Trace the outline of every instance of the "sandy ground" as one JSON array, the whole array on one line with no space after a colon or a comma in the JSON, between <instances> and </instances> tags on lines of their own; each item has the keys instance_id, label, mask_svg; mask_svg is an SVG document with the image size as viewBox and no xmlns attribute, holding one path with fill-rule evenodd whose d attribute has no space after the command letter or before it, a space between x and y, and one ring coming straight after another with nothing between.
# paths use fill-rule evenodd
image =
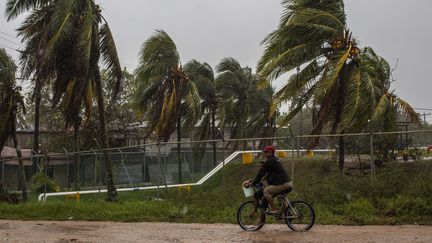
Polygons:
<instances>
[{"instance_id":1,"label":"sandy ground","mask_svg":"<svg viewBox=\"0 0 432 243\"><path fill-rule=\"evenodd\" d=\"M401 226L331 226L315 225L309 232L294 232L284 225L266 225L258 232L244 232L237 225L229 224L186 224L164 223L131 223L62 221L20 221L0 220L0 242L7 242L392 242L432 242L432 226L405 225Z\"/></svg>"}]
</instances>

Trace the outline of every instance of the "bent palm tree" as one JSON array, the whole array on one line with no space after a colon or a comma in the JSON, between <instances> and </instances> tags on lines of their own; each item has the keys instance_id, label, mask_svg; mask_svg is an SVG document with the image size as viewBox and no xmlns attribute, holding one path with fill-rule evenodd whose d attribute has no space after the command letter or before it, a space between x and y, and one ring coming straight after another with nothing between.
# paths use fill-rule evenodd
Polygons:
<instances>
[{"instance_id":1,"label":"bent palm tree","mask_svg":"<svg viewBox=\"0 0 432 243\"><path fill-rule=\"evenodd\" d=\"M256 90L252 94L250 101L250 118L248 124L247 134L251 137L255 137L270 138L275 136L276 132L276 120L279 114L277 106L274 101L274 96L273 98L274 91L270 84L265 80L261 80L257 85ZM269 144L273 144L273 140L272 139L268 140L260 140L259 148L263 148L265 146Z\"/></svg>"},{"instance_id":2,"label":"bent palm tree","mask_svg":"<svg viewBox=\"0 0 432 243\"><path fill-rule=\"evenodd\" d=\"M181 129L182 117L187 128L193 126L198 120L200 116L200 104L201 100L195 85L184 71L181 65L179 55L172 39L162 30L157 30L155 34L147 40L144 44L139 57L140 61L138 69L136 71L136 77L140 84L136 94L136 105L149 122L150 132L155 132L160 139L167 141L176 128L178 144L177 148L178 154L178 164L179 182L182 183L182 168L180 154Z\"/></svg>"},{"instance_id":3,"label":"bent palm tree","mask_svg":"<svg viewBox=\"0 0 432 243\"><path fill-rule=\"evenodd\" d=\"M267 91L263 92L259 89L261 82L252 71L250 67L242 67L238 61L232 58L225 58L215 67L218 74L216 78L216 86L218 97L221 101L219 111L221 119L221 126L231 126L231 138L246 138L248 134L248 128L252 117L256 115L257 110L264 105L265 107L265 103L257 102ZM237 148L238 144L236 142L233 149Z\"/></svg>"},{"instance_id":4,"label":"bent palm tree","mask_svg":"<svg viewBox=\"0 0 432 243\"><path fill-rule=\"evenodd\" d=\"M372 112L386 85L384 81L372 79L364 65L361 53L356 41L347 27L343 0L325 0L321 1L303 0L283 0L284 11L278 28L268 36L263 42L266 46L265 51L258 65L259 74L272 80L298 67L301 71L291 76L286 84L276 93L275 98L277 102L296 100L296 107L281 120L282 125L287 124L304 105L308 103L314 104L314 125L312 134L320 134L325 126L329 126L332 133L344 133L365 127L365 122L372 116ZM342 172L344 164L344 144L343 137L339 137L339 166ZM318 143L319 139L312 139L309 145L310 149Z\"/></svg>"},{"instance_id":5,"label":"bent palm tree","mask_svg":"<svg viewBox=\"0 0 432 243\"><path fill-rule=\"evenodd\" d=\"M420 119L418 113L404 100L398 96L392 91L390 90L392 77L391 76L391 70L387 61L378 55L370 48L365 48L361 55L362 62L364 63L363 67L373 83L384 83L381 91L377 92L379 96L377 96L376 102L372 108L372 124L382 124L384 132L388 129L393 129L395 125L391 125L388 123L395 123L397 114L400 113L404 115L414 123L420 124Z\"/></svg>"},{"instance_id":6,"label":"bent palm tree","mask_svg":"<svg viewBox=\"0 0 432 243\"><path fill-rule=\"evenodd\" d=\"M198 136L199 140L204 140L208 139L211 132L211 137L213 140L216 139L216 115L218 103L216 95L215 76L212 67L207 63L201 63L195 60L192 60L185 64L184 70L190 78L191 81L195 83L200 96L202 100L201 105L202 116L200 124L200 128L198 132ZM201 156L206 148L207 143L196 143L196 149ZM216 142L213 142L213 164L214 168L217 164L216 147Z\"/></svg>"},{"instance_id":7,"label":"bent palm tree","mask_svg":"<svg viewBox=\"0 0 432 243\"><path fill-rule=\"evenodd\" d=\"M6 52L4 49L0 49L0 115L1 113L0 122L0 151L3 150L5 142L9 137L13 140L16 150L19 163L18 177L18 181L21 188L23 201L27 201L27 193L25 173L20 146L18 142L16 134L17 126L17 120L20 113L25 113L24 101L21 92L21 87L16 85L15 80L16 67L11 57ZM2 191L4 191L2 183Z\"/></svg>"},{"instance_id":8,"label":"bent palm tree","mask_svg":"<svg viewBox=\"0 0 432 243\"><path fill-rule=\"evenodd\" d=\"M118 58L114 40L107 22L101 14L100 6L91 0L70 0L54 1L50 0L34 1L9 0L7 4L7 15L12 18L27 10L33 10L18 31L25 42L25 48L21 57L21 62L26 76L34 75L36 82L37 89L47 80L52 80L54 105L58 105L61 100L65 108L64 113L66 126L71 126L79 119L79 115L84 104L89 113L95 94L98 105L102 145L105 149L109 147L105 121L105 116L102 83L98 64L101 57L111 76L117 80L117 91L122 79L122 71ZM114 185L111 162L108 152L104 149L104 155L108 195L107 200L117 201L117 193ZM112 97L116 96L115 92Z\"/></svg>"}]
</instances>

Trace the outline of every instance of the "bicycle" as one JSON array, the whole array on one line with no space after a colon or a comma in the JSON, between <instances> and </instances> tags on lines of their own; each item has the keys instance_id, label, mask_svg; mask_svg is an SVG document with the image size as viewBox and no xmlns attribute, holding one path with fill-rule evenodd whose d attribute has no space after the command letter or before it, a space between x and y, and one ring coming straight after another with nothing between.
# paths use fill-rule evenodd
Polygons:
<instances>
[{"instance_id":1,"label":"bicycle","mask_svg":"<svg viewBox=\"0 0 432 243\"><path fill-rule=\"evenodd\" d=\"M269 213L268 206L264 199L260 199L258 210L253 215L252 213L254 206L254 201L247 201L242 204L237 211L237 222L242 229L246 231L257 231L264 227L266 216L273 216L278 221L284 220L289 228L294 231L307 231L313 227L315 219L315 214L312 206L305 202L300 200L290 202L286 195L292 190L290 189L287 190L274 196L277 197L279 204L279 210L274 214Z\"/></svg>"}]
</instances>

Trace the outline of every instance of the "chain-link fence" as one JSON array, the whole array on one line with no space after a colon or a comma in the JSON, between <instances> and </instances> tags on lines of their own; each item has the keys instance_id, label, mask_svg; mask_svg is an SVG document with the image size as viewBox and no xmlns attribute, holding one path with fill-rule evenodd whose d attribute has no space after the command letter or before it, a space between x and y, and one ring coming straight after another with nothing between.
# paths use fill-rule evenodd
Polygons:
<instances>
[{"instance_id":1,"label":"chain-link fence","mask_svg":"<svg viewBox=\"0 0 432 243\"><path fill-rule=\"evenodd\" d=\"M287 137L257 138L217 140L155 143L126 147L106 149L112 162L113 174L117 188L130 188L150 186L158 186L186 183L196 183L220 166L224 167L224 163L231 162L251 163L255 160L263 159L258 151L265 145L272 144L276 146L278 158L289 160L294 157L302 157L306 160L313 157L338 162L341 170L347 173L369 173L373 177L375 168L381 166L388 161L407 162L431 159L432 130L421 131L383 132L331 135L294 135ZM60 191L106 189L106 176L103 149L93 149L88 151L72 152L65 151L61 154L51 154L23 156L26 176L30 188L37 183L36 179L31 180L34 174L32 167L33 161L38 164L38 172L46 178L50 178ZM18 158L1 157L0 161L1 177L3 182L13 190L18 187ZM295 167L293 162L288 172L295 178ZM46 180L43 190L55 190L50 187L46 188ZM229 158L236 151L242 151Z\"/></svg>"}]
</instances>

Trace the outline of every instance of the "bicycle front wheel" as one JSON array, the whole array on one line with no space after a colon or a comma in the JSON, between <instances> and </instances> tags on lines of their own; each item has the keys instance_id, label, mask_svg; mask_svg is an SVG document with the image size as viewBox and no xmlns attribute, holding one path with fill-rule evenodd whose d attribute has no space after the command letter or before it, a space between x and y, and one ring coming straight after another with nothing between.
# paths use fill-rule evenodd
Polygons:
<instances>
[{"instance_id":1,"label":"bicycle front wheel","mask_svg":"<svg viewBox=\"0 0 432 243\"><path fill-rule=\"evenodd\" d=\"M237 221L239 225L243 230L248 231L256 231L262 228L264 224L265 218L265 214L261 212L259 208L254 211L254 203L253 201L250 201L243 203L239 208L237 212Z\"/></svg>"},{"instance_id":2,"label":"bicycle front wheel","mask_svg":"<svg viewBox=\"0 0 432 243\"><path fill-rule=\"evenodd\" d=\"M286 223L291 230L296 231L304 231L309 230L313 226L315 219L315 214L313 208L307 203L303 201L295 201L293 202L292 202L290 207L288 207L286 211L285 216Z\"/></svg>"}]
</instances>

